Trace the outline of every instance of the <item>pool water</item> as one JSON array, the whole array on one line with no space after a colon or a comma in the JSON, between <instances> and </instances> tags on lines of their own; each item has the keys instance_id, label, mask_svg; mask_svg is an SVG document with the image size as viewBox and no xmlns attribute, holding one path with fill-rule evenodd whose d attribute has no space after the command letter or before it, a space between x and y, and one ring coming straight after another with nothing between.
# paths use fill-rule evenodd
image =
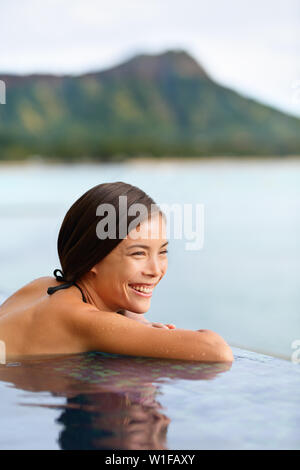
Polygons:
<instances>
[{"instance_id":1,"label":"pool water","mask_svg":"<svg viewBox=\"0 0 300 470\"><path fill-rule=\"evenodd\" d=\"M173 449L300 449L300 366L288 361L240 349L233 348L235 359L234 364L208 363L124 356L97 352L9 362L0 366L0 415L1 419L0 449Z\"/></svg>"}]
</instances>

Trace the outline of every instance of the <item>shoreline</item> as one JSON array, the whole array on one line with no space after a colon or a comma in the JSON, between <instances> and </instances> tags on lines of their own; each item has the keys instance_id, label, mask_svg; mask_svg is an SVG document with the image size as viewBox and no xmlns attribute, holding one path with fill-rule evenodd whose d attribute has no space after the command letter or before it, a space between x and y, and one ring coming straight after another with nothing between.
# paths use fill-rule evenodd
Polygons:
<instances>
[{"instance_id":1,"label":"shoreline","mask_svg":"<svg viewBox=\"0 0 300 470\"><path fill-rule=\"evenodd\" d=\"M145 165L158 166L162 164L180 164L178 165L193 164L199 165L213 163L235 163L239 164L250 163L277 163L300 162L300 155L273 156L265 156L229 156L187 157L161 157L157 158L153 157L134 157L117 161L116 160L106 161L87 160L83 159L82 161L53 160L45 158L9 161L10 160L0 160L0 167L7 167L11 168L16 167L22 167L65 166L94 166Z\"/></svg>"}]
</instances>

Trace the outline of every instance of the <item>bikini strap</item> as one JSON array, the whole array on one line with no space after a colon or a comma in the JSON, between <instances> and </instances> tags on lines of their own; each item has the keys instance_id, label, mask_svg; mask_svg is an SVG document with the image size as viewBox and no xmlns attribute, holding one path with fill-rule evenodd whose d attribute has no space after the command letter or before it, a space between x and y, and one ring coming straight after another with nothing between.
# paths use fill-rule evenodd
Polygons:
<instances>
[{"instance_id":1,"label":"bikini strap","mask_svg":"<svg viewBox=\"0 0 300 470\"><path fill-rule=\"evenodd\" d=\"M60 281L67 282L62 271L63 270L57 269L55 269L53 273L53 274L57 281ZM60 273L60 275L56 274L59 273Z\"/></svg>"},{"instance_id":2,"label":"bikini strap","mask_svg":"<svg viewBox=\"0 0 300 470\"><path fill-rule=\"evenodd\" d=\"M51 295L57 291L59 290L66 289L74 285L75 286L79 289L82 295L82 298L83 302L87 303L87 301L82 290L78 284L77 284L73 281L67 281L65 280L63 272L59 269L55 269L53 273L53 274L57 281L62 282L64 282L64 284L57 286L48 288L47 291L48 294ZM56 273L60 273L60 275L58 274Z\"/></svg>"}]
</instances>

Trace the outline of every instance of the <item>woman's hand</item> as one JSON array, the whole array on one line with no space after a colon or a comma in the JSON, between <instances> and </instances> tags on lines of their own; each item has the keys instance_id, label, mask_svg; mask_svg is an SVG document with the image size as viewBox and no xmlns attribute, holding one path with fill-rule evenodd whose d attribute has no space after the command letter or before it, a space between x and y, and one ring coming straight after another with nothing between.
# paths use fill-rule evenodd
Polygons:
<instances>
[{"instance_id":1,"label":"woman's hand","mask_svg":"<svg viewBox=\"0 0 300 470\"><path fill-rule=\"evenodd\" d=\"M147 326L152 326L150 327L169 329L176 329L176 326L173 324L165 324L157 322L149 322L149 321L145 319L144 314L136 314L136 313L125 310L118 312L120 313L126 317L139 322Z\"/></svg>"},{"instance_id":2,"label":"woman's hand","mask_svg":"<svg viewBox=\"0 0 300 470\"><path fill-rule=\"evenodd\" d=\"M172 329L176 329L176 326L173 324L154 323L148 322L150 327L151 326L157 328Z\"/></svg>"}]
</instances>

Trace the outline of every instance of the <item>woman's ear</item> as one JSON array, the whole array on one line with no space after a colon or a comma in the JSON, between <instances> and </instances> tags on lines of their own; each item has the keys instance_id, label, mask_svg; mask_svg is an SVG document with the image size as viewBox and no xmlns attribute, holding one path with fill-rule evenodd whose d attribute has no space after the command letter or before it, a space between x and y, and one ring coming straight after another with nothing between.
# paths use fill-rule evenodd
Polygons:
<instances>
[{"instance_id":1,"label":"woman's ear","mask_svg":"<svg viewBox=\"0 0 300 470\"><path fill-rule=\"evenodd\" d=\"M98 270L97 265L93 266L90 270L90 273L92 273L92 275L97 275L99 271Z\"/></svg>"}]
</instances>

